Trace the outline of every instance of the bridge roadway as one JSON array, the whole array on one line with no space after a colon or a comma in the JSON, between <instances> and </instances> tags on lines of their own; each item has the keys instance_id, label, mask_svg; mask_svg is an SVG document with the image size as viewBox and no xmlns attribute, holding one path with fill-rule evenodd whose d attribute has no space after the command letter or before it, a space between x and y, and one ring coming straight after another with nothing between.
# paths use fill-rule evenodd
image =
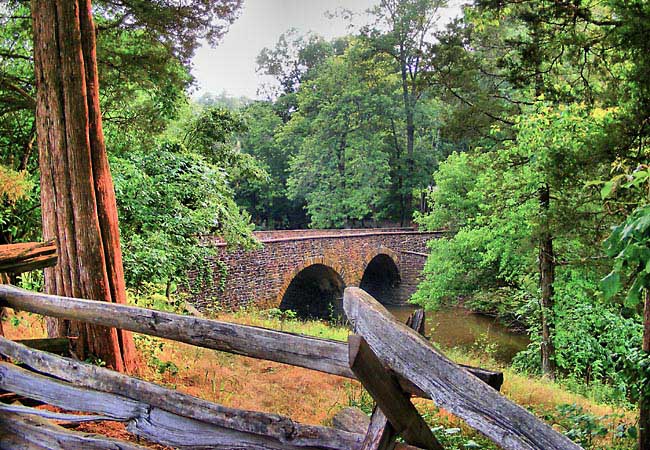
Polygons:
<instances>
[{"instance_id":1,"label":"bridge roadway","mask_svg":"<svg viewBox=\"0 0 650 450\"><path fill-rule=\"evenodd\" d=\"M427 255L427 241L443 236L444 232L420 232L409 229L384 228L380 229L309 230L263 231L254 233L263 246L252 251L231 250L217 237L205 241L216 248L217 256L206 262L206 266L190 272L192 305L203 311L215 308L231 309L252 304L261 308L276 307L293 310L303 317L327 318L340 314L343 289L349 286L360 286L384 304L403 304L416 289ZM200 282L200 275L208 267L212 269L211 279Z\"/></svg>"}]
</instances>

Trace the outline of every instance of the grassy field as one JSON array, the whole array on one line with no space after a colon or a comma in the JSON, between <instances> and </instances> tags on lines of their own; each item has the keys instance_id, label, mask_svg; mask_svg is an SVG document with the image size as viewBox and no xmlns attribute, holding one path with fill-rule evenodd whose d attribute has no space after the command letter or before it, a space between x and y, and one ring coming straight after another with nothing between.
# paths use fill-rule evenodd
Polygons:
<instances>
[{"instance_id":1,"label":"grassy field","mask_svg":"<svg viewBox=\"0 0 650 450\"><path fill-rule=\"evenodd\" d=\"M300 368L195 347L171 341L136 335L136 340L142 359L140 376L204 399L239 408L283 414L304 423L329 425L335 412L346 406L357 406L370 413L372 401L357 382ZM549 380L518 373L508 368L501 367L484 352L468 353L453 349L442 349L453 361L504 371L505 380L502 391L507 397L532 411L560 431L568 434L587 448L633 449L635 441L627 435L627 429L635 423L635 412L622 407L599 403L592 398L574 393ZM277 310L265 311L244 310L233 313L217 313L215 319L276 329L330 339L346 340L349 331L343 327L333 327L318 321L305 322L286 317ZM480 448L498 448L464 425L462 421L439 409L430 401L419 399L414 401L447 449ZM43 321L39 316L21 313L17 315L10 312L4 323L6 335L12 339L41 337L46 334ZM108 430L110 435L125 438L125 432L118 424ZM86 431L107 432L106 425L86 427Z\"/></svg>"}]
</instances>

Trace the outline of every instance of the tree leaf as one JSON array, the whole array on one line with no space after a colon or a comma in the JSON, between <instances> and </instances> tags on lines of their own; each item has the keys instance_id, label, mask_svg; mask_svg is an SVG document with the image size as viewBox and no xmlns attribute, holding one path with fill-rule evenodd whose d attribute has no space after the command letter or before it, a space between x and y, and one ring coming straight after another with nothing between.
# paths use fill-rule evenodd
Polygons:
<instances>
[{"instance_id":1,"label":"tree leaf","mask_svg":"<svg viewBox=\"0 0 650 450\"><path fill-rule=\"evenodd\" d=\"M633 284L629 290L624 303L626 307L632 308L636 306L640 303L642 296L641 296L643 289L643 277L640 273L635 279Z\"/></svg>"},{"instance_id":2,"label":"tree leaf","mask_svg":"<svg viewBox=\"0 0 650 450\"><path fill-rule=\"evenodd\" d=\"M610 180L610 181L605 182L602 188L601 189L601 199L605 199L610 196L614 189L616 185L616 183L615 182Z\"/></svg>"},{"instance_id":3,"label":"tree leaf","mask_svg":"<svg viewBox=\"0 0 650 450\"><path fill-rule=\"evenodd\" d=\"M615 294L619 292L622 286L619 272L611 271L606 277L602 279L600 283L603 294L606 299L612 298Z\"/></svg>"}]
</instances>

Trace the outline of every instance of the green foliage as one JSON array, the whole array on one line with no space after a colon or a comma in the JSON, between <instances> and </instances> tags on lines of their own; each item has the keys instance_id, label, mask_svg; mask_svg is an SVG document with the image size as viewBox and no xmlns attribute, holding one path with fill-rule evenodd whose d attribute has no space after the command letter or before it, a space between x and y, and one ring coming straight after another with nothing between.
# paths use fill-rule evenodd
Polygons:
<instances>
[{"instance_id":1,"label":"green foliage","mask_svg":"<svg viewBox=\"0 0 650 450\"><path fill-rule=\"evenodd\" d=\"M44 285L44 274L43 270L34 270L36 271L25 272L20 275L20 281L18 285L22 288L28 290L36 292L42 292Z\"/></svg>"},{"instance_id":2,"label":"green foliage","mask_svg":"<svg viewBox=\"0 0 650 450\"><path fill-rule=\"evenodd\" d=\"M163 144L157 152L148 154L132 153L126 158L112 159L119 210L126 277L128 286L137 286L146 281L165 283L175 279L182 281L190 268L201 267L212 253L209 248L200 244L199 236L220 233L233 245L251 245L250 227L246 216L242 215L234 202L223 170L210 164L200 155L186 151L178 144Z\"/></svg>"},{"instance_id":3,"label":"green foliage","mask_svg":"<svg viewBox=\"0 0 650 450\"><path fill-rule=\"evenodd\" d=\"M640 304L643 298L644 290L650 288L650 206L643 206L634 210L623 223L613 228L610 236L605 242L607 254L614 259L614 269L602 281L603 292L606 298L611 298L623 288L623 277L629 278L630 283L625 300L625 307L634 308Z\"/></svg>"},{"instance_id":4,"label":"green foliage","mask_svg":"<svg viewBox=\"0 0 650 450\"><path fill-rule=\"evenodd\" d=\"M212 44L216 44L237 16L237 12L241 2L237 0L222 0L207 2L196 0L189 1L179 4L173 0L162 0L154 2L150 0L122 0L112 1L98 0L93 4L106 20L106 25L100 28L100 34L103 29L120 28L142 31L146 36L156 37L164 46L166 51L184 63L188 63L190 58L198 47L203 38Z\"/></svg>"},{"instance_id":5,"label":"green foliage","mask_svg":"<svg viewBox=\"0 0 650 450\"><path fill-rule=\"evenodd\" d=\"M269 164L271 179L269 194L248 188L243 200L248 208L269 210L274 214L259 221L263 224L282 223L273 217L278 206L289 216L286 221L295 223L296 209L304 205L312 227L362 226L385 219L408 223L414 193L427 188L431 171L446 150L437 133L439 102L425 95L420 75L429 69L421 61L437 11L438 1L396 1L372 11L377 23L363 30L360 34L328 42L315 35L300 36L294 31L285 32L273 49L264 49L258 58L258 70L276 79L281 88L270 93L274 115L273 131L273 140L252 140L249 152L256 154L255 146L265 150L275 147L281 158L266 159L280 164ZM400 56L395 54L400 48L405 52ZM276 127L278 117L284 125ZM385 25L394 19L394 27ZM388 12L395 7L394 15Z\"/></svg>"},{"instance_id":6,"label":"green foliage","mask_svg":"<svg viewBox=\"0 0 650 450\"><path fill-rule=\"evenodd\" d=\"M301 83L312 78L313 74L324 61L329 57L340 53L345 46L345 40L330 42L325 41L322 37L315 34L300 35L297 30L292 28L288 30L280 36L274 48L263 48L257 58L258 71L268 76L274 77L280 87L269 85L264 86L267 95L274 97L279 95L290 96L297 91Z\"/></svg>"},{"instance_id":7,"label":"green foliage","mask_svg":"<svg viewBox=\"0 0 650 450\"><path fill-rule=\"evenodd\" d=\"M229 245L249 248L255 245L249 216L238 207L234 199L233 182L244 179L254 182L265 177L264 171L252 156L240 151L235 135L246 131L247 127L241 115L219 106L204 106L189 104L178 108L179 118L169 123L164 133L157 137L154 151L143 145L111 158L119 212L125 270L128 286L141 288L144 282L163 283L172 288L174 283L185 283L189 269L196 272L198 285L212 279L212 270L205 261L215 252L201 241L204 236L216 234L222 236Z\"/></svg>"},{"instance_id":8,"label":"green foliage","mask_svg":"<svg viewBox=\"0 0 650 450\"><path fill-rule=\"evenodd\" d=\"M431 195L431 209L428 215L419 217L419 223L428 229L446 227L458 232L450 240L432 244L438 252L449 241L448 257L451 252L462 261L461 265L450 263L445 264L456 273L440 274L444 271L439 264L431 263L431 267L436 266L436 276L450 277L456 283L438 282L429 277L433 283L455 286L465 285L476 291L487 285L498 286L514 285L528 289L531 277L535 272L537 242L543 228L550 227L559 245L557 252L566 260L584 257L589 248L585 245L576 245L572 239L582 221L591 220L592 211L597 207L592 192L584 188L584 184L598 168L598 159L585 148L601 133L598 118L591 116L588 110L578 105L556 108L541 102L526 116L517 119L517 123L513 128L518 137L516 141L506 141L491 148L478 149L472 156L464 154L450 156L435 175L436 187ZM549 186L554 198L549 211L543 210L539 204L538 193L541 186ZM435 290L430 292L435 300L455 293ZM502 131L496 126L492 133L499 135ZM462 277L474 277L465 283Z\"/></svg>"},{"instance_id":9,"label":"green foliage","mask_svg":"<svg viewBox=\"0 0 650 450\"><path fill-rule=\"evenodd\" d=\"M285 320L296 320L298 316L296 312L289 309L287 310L282 310L278 308L272 308L265 311L269 319L277 319L282 321Z\"/></svg>"},{"instance_id":10,"label":"green foliage","mask_svg":"<svg viewBox=\"0 0 650 450\"><path fill-rule=\"evenodd\" d=\"M284 140L292 139L298 149L290 162L291 174L287 182L289 197L295 199L304 199L312 226L331 228L349 226L352 222L379 217L382 197L387 191L389 172L388 155L383 151L382 136L376 132L381 109L385 104L378 88L371 86L359 71L353 55L358 49L353 46L346 53L346 57L332 57L325 62L314 79L302 85L298 93L299 108L282 131Z\"/></svg>"},{"instance_id":11,"label":"green foliage","mask_svg":"<svg viewBox=\"0 0 650 450\"><path fill-rule=\"evenodd\" d=\"M40 236L40 211L38 199L39 191L36 187L38 181L26 171L18 172L0 164L0 244L11 243L30 239L37 240Z\"/></svg>"},{"instance_id":12,"label":"green foliage","mask_svg":"<svg viewBox=\"0 0 650 450\"><path fill-rule=\"evenodd\" d=\"M636 318L625 318L618 307L598 299L598 274L574 269L561 271L556 282L554 317L555 329L554 343L556 347L556 362L562 376L593 384L603 383L608 385L610 389L604 389L600 400L613 403L625 403L626 399L634 397L633 387L624 371L640 344L642 327ZM518 355L513 363L516 368L536 373L539 369L539 348L540 340L536 325L537 321L533 319L530 323L533 339L528 349ZM534 314L540 314L537 307Z\"/></svg>"},{"instance_id":13,"label":"green foliage","mask_svg":"<svg viewBox=\"0 0 650 450\"><path fill-rule=\"evenodd\" d=\"M156 137L176 115L192 79L189 73L189 59L202 40L217 43L235 17L241 2L237 0L222 0L209 2L191 0L180 5L174 1L152 2L148 0L110 1L93 1L93 11L97 29L97 49L104 131L109 152L121 156L155 147ZM37 186L38 167L34 120L35 98L30 2L12 1L4 2L0 8L0 167L22 173ZM33 189L28 196L10 204L0 199L0 243L34 239L40 238L38 189Z\"/></svg>"},{"instance_id":14,"label":"green foliage","mask_svg":"<svg viewBox=\"0 0 650 450\"><path fill-rule=\"evenodd\" d=\"M650 178L647 165L639 165L630 175L614 177L603 189L603 197L608 197L616 185L625 194L631 193L636 196L636 207L622 223L612 228L612 232L604 243L606 252L613 259L613 267L611 272L600 281L604 299L611 299L626 288L627 292L623 302L625 307L642 315L644 299L647 306L650 284L650 207L648 203L650 199ZM648 402L648 380L650 380L650 353L641 350L640 338L633 350L626 357L620 375L626 379L632 399ZM647 316L643 318L644 333L648 332Z\"/></svg>"},{"instance_id":15,"label":"green foliage","mask_svg":"<svg viewBox=\"0 0 650 450\"><path fill-rule=\"evenodd\" d=\"M31 184L27 177L25 172L17 172L9 168L0 165L0 199L9 203L9 204L13 204L20 199L25 197L32 188Z\"/></svg>"},{"instance_id":16,"label":"green foliage","mask_svg":"<svg viewBox=\"0 0 650 450\"><path fill-rule=\"evenodd\" d=\"M147 365L158 375L164 375L166 372L173 376L177 374L179 370L175 363L168 361L164 361L159 358L164 349L164 344L160 339L146 335L135 334L134 337L135 344L137 349L144 359Z\"/></svg>"},{"instance_id":17,"label":"green foliage","mask_svg":"<svg viewBox=\"0 0 650 450\"><path fill-rule=\"evenodd\" d=\"M300 201L293 201L289 199L287 188L287 179L289 175L289 161L294 152L292 147L283 146L278 136L283 123L281 118L276 112L272 104L265 102L255 102L241 110L247 126L246 131L238 134L238 138L241 145L241 151L254 157L267 176L254 178L246 177L239 177L236 181L235 190L238 204L245 208L251 215L255 224L263 229L304 228L308 224Z\"/></svg>"},{"instance_id":18,"label":"green foliage","mask_svg":"<svg viewBox=\"0 0 650 450\"><path fill-rule=\"evenodd\" d=\"M106 366L106 362L100 358L96 356L91 354L83 361L86 363L94 365L100 367L104 367Z\"/></svg>"},{"instance_id":19,"label":"green foliage","mask_svg":"<svg viewBox=\"0 0 650 450\"><path fill-rule=\"evenodd\" d=\"M540 291L537 284L538 242L543 232L549 232L553 238L555 259L566 263L556 268L556 278L553 284L555 304L551 317L555 330L553 341L556 348L555 362L560 370L586 380L612 380L617 387L625 383L617 374L625 357L638 340L639 330L634 321L622 318L619 310L596 303L596 281L602 269L594 265L589 269L582 267L598 253L600 217L605 217L597 189L588 183L607 168L605 155L593 152L589 146L601 139L611 114L579 105L558 106L539 101L524 115L515 117L513 127L507 132L516 134L516 140L509 140L465 154L453 154L442 164L435 176L436 186L430 196L430 212L417 219L427 229L445 227L455 231L454 235L430 243L431 254L425 268L425 279L415 297L416 302L432 308L444 301L469 296L468 305L502 315L505 320L527 324L534 339L530 349L518 358L517 365L534 370L539 364ZM547 207L539 203L539 191L542 185L550 189L552 200ZM495 126L493 136L501 136L505 131ZM594 230L586 235L582 230ZM500 302L505 295L510 299Z\"/></svg>"},{"instance_id":20,"label":"green foliage","mask_svg":"<svg viewBox=\"0 0 650 450\"><path fill-rule=\"evenodd\" d=\"M583 408L574 404L564 404L557 407L555 413L545 418L558 426L559 426L564 434L583 448L587 450L603 447L596 445L596 440L608 437L611 438L611 444L606 448L628 448L634 445L634 440L636 437L636 430L634 426L628 427L623 420L622 415L602 416L596 416L593 414L585 412Z\"/></svg>"}]
</instances>

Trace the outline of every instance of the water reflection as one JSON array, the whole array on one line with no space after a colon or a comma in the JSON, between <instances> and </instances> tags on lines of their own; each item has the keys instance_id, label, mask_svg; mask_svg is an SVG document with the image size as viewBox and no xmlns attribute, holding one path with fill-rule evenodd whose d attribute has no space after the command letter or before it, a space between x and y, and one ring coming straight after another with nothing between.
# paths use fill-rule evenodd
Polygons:
<instances>
[{"instance_id":1,"label":"water reflection","mask_svg":"<svg viewBox=\"0 0 650 450\"><path fill-rule=\"evenodd\" d=\"M425 335L444 347L457 347L468 350L480 350L487 345L493 348L493 357L500 362L509 364L516 353L526 348L529 342L528 336L512 332L493 318L473 313L459 307L446 307L434 312L426 311ZM403 322L416 308L409 306L389 306L388 310Z\"/></svg>"}]
</instances>

